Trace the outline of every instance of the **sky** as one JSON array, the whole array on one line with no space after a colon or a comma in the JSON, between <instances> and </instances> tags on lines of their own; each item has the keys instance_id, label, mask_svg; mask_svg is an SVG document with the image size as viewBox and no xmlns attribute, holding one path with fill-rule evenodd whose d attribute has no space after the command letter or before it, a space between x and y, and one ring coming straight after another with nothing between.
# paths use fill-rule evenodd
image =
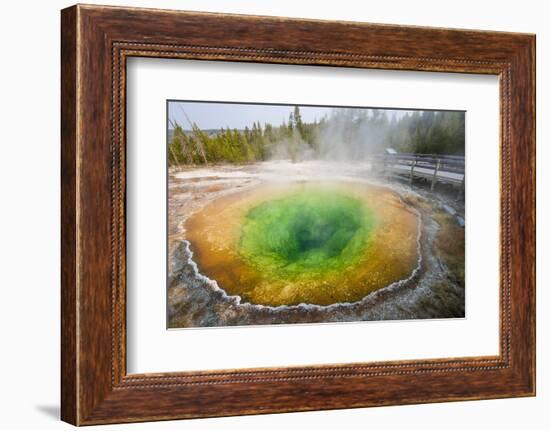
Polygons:
<instances>
[{"instance_id":1,"label":"sky","mask_svg":"<svg viewBox=\"0 0 550 431\"><path fill-rule=\"evenodd\" d=\"M244 129L247 125L250 129L254 122L259 121L262 126L269 123L276 127L288 120L290 114L294 109L294 105L274 105L203 102L191 102L169 101L168 107L170 120L175 121L185 129L190 129L189 121L185 118L185 114L189 117L190 121L194 122L202 129L212 129L229 128ZM332 107L300 106L300 111L303 121L307 123L319 120L324 116L330 114ZM402 110L387 110L389 118L395 112L398 117L406 113Z\"/></svg>"}]
</instances>

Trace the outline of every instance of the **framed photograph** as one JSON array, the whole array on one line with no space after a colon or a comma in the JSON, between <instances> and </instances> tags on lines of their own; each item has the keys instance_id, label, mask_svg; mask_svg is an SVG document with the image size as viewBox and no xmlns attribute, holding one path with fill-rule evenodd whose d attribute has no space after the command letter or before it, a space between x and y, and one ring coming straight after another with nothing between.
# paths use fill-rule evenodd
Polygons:
<instances>
[{"instance_id":1,"label":"framed photograph","mask_svg":"<svg viewBox=\"0 0 550 431\"><path fill-rule=\"evenodd\" d=\"M61 416L68 423L82 425L528 396L535 395L535 35L523 34L81 5L62 10L62 75L62 349Z\"/></svg>"}]
</instances>

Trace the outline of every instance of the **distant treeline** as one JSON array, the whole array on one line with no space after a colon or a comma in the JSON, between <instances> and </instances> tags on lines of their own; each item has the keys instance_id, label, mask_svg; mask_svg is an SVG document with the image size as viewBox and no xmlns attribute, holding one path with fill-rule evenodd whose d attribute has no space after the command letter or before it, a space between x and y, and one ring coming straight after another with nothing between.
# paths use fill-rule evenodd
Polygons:
<instances>
[{"instance_id":1,"label":"distant treeline","mask_svg":"<svg viewBox=\"0 0 550 431\"><path fill-rule=\"evenodd\" d=\"M303 122L300 110L297 105L286 122L278 126L256 122L242 130L228 128L206 132L202 130L193 122L186 131L179 123L171 121L172 131L168 151L169 162L172 166L225 163L235 163L240 164L273 159L291 159L292 161L314 159L328 159L359 160L371 154L379 154L386 148L392 148L400 152L432 154L464 154L465 130L465 117L463 112L431 111L416 111L402 115L388 117L386 110L370 109L335 108L330 115L310 123Z\"/></svg>"}]
</instances>

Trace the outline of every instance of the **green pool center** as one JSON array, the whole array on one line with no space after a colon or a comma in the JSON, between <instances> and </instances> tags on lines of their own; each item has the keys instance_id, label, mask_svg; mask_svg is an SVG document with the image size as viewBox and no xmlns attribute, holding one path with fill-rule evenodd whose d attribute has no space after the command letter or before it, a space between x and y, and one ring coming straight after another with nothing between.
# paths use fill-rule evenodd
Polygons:
<instances>
[{"instance_id":1,"label":"green pool center","mask_svg":"<svg viewBox=\"0 0 550 431\"><path fill-rule=\"evenodd\" d=\"M350 196L318 190L305 190L285 197L264 202L253 208L246 215L238 247L239 252L246 261L257 269L273 277L293 279L299 277L323 276L324 272L342 270L356 264L368 243L368 238L375 224L374 215L365 202Z\"/></svg>"}]
</instances>

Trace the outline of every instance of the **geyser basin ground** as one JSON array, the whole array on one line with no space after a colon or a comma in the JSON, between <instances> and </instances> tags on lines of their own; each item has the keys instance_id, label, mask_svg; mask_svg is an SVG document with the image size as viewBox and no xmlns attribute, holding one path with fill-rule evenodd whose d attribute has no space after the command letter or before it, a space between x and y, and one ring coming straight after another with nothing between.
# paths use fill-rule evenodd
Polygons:
<instances>
[{"instance_id":1,"label":"geyser basin ground","mask_svg":"<svg viewBox=\"0 0 550 431\"><path fill-rule=\"evenodd\" d=\"M229 295L240 296L243 302L272 306L306 304L326 305L359 301L370 293L411 276L418 264L419 256L418 244L419 218L416 212L405 204L396 193L387 188L368 185L362 182L334 181L294 181L286 183L265 183L217 198L204 206L186 220L185 235L200 273L213 280Z\"/></svg>"}]
</instances>

